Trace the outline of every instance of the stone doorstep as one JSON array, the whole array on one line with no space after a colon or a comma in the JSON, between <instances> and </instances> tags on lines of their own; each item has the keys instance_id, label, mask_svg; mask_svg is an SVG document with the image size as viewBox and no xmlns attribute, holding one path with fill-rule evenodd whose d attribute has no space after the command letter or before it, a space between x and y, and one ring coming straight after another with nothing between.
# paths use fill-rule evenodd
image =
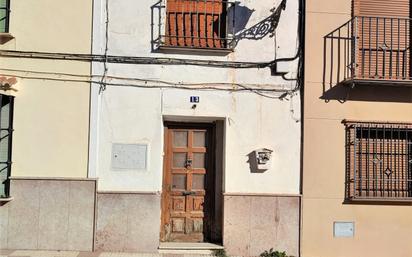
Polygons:
<instances>
[{"instance_id":1,"label":"stone doorstep","mask_svg":"<svg viewBox=\"0 0 412 257\"><path fill-rule=\"evenodd\" d=\"M224 249L224 247L220 245L211 243L189 243L169 242L161 242L159 246L159 250L215 250Z\"/></svg>"},{"instance_id":2,"label":"stone doorstep","mask_svg":"<svg viewBox=\"0 0 412 257\"><path fill-rule=\"evenodd\" d=\"M159 246L158 250L160 254L163 254L163 256L170 255L186 257L209 256L213 256L215 250L220 250L225 248L223 246L211 243L190 243L170 242L162 242Z\"/></svg>"},{"instance_id":3,"label":"stone doorstep","mask_svg":"<svg viewBox=\"0 0 412 257\"><path fill-rule=\"evenodd\" d=\"M102 252L97 251L95 252L80 252L77 257L99 257L101 253Z\"/></svg>"}]
</instances>

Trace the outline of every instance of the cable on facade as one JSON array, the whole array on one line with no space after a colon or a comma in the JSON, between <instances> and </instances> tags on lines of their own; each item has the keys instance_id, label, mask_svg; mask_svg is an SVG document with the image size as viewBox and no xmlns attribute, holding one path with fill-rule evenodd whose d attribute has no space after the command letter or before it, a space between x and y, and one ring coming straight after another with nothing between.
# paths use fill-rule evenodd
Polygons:
<instances>
[{"instance_id":1,"label":"cable on facade","mask_svg":"<svg viewBox=\"0 0 412 257\"><path fill-rule=\"evenodd\" d=\"M125 64L159 65L185 65L200 66L220 68L234 68L238 69L255 68L266 68L272 66L274 62L233 62L229 61L199 60L190 59L170 58L142 57L103 55L80 54L64 53L38 52L4 50L0 50L0 57L13 58L25 58L40 59L57 60L72 61L95 62L120 63Z\"/></svg>"},{"instance_id":2,"label":"cable on facade","mask_svg":"<svg viewBox=\"0 0 412 257\"><path fill-rule=\"evenodd\" d=\"M252 92L267 98L278 98L281 96L273 96L267 94L280 93L286 93L288 94L292 92L292 90L285 89L263 88L255 88L250 86L254 84L251 84L247 86L243 84L219 83L200 84L196 83L192 84L186 83L176 83L174 84L166 81L167 85L148 85L147 83L141 84L143 80L138 80L140 84L132 83L124 83L104 82L105 86L118 87L127 87L146 88L169 89L167 88L190 90L211 90L233 92L246 92L244 91ZM68 82L92 83L96 84L101 85L100 80L84 79L74 79L52 78L39 77L29 76L23 76L11 74L6 74L2 73L2 75L7 76L14 76L18 78L24 79L41 80L46 80ZM234 85L239 88L229 87ZM228 86L225 88L220 86Z\"/></svg>"},{"instance_id":3,"label":"cable on facade","mask_svg":"<svg viewBox=\"0 0 412 257\"><path fill-rule=\"evenodd\" d=\"M107 66L108 56L108 52L109 32L109 1L107 0L105 0L105 14L106 12L105 19L105 44L104 51L103 72L103 76L101 77L101 81L100 86L99 93L101 93L106 89L105 80L108 70Z\"/></svg>"},{"instance_id":4,"label":"cable on facade","mask_svg":"<svg viewBox=\"0 0 412 257\"><path fill-rule=\"evenodd\" d=\"M274 97L267 95L261 92L286 92L286 95L291 95L300 89L302 84L303 66L303 40L304 34L301 18L298 24L298 41L297 52L295 56L290 58L282 58L267 62L241 62L223 61L168 58L121 56L108 55L109 23L109 10L108 1L106 0L105 46L103 55L43 52L23 51L0 50L0 57L13 58L25 58L55 60L91 62L103 62L104 66L104 70L103 75L81 75L62 73L50 73L48 74L88 78L83 80L79 79L72 80L37 77L9 75L27 79L37 79L94 83L100 85L100 92L105 91L106 85L115 86L131 86L148 88L153 87L146 84L150 82L163 84L167 86L152 86L156 88L161 88L200 89L207 89L231 91L250 91L265 97L285 99L285 93L280 96ZM286 81L296 81L296 86L292 89L273 89L253 88L253 86L262 86L261 84L257 85L240 83L177 83L157 80L153 80L137 78L126 78L111 76L107 76L108 69L106 64L111 63L150 65L187 65L220 68L249 69L255 68L259 69L264 68L274 68L278 62L287 61L293 61L299 58L297 73L297 78L288 78L284 75L281 77ZM106 83L106 78L113 79L142 82L144 85L129 84L123 83ZM13 70L21 72L41 73L33 71ZM225 89L217 86L233 86L229 89ZM271 87L277 87L280 85L264 85ZM100 78L100 81L96 81L91 78ZM233 88L238 85L239 89ZM11 71L11 69L0 69ZM300 18L303 13L299 13Z\"/></svg>"},{"instance_id":5,"label":"cable on facade","mask_svg":"<svg viewBox=\"0 0 412 257\"><path fill-rule=\"evenodd\" d=\"M142 82L146 84L149 83L156 83L168 85L173 86L199 86L199 87L207 85L210 86L228 86L251 87L255 87L256 90L270 91L274 88L279 88L280 84L268 84L240 83L218 82L198 82L194 83L176 82L165 81L156 79L152 79L131 77L125 77L105 75L107 79L117 80L132 81ZM40 75L51 75L60 77L62 76L69 77L84 78L90 80L93 78L102 78L102 75L85 75L69 73L53 72L33 71L29 70L13 69L6 69L0 68L0 71L16 72L21 73L30 73ZM19 76L15 74L8 74L0 73L2 75L8 76L12 76L24 78L42 78L47 80L47 77L39 77ZM284 91L284 89L275 89L275 91Z\"/></svg>"}]
</instances>

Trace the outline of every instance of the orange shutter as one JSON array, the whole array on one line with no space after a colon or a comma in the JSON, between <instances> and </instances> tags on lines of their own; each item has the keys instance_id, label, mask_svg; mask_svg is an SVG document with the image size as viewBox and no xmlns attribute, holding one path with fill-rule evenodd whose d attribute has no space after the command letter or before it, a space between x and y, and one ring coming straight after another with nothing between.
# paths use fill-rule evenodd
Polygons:
<instances>
[{"instance_id":1,"label":"orange shutter","mask_svg":"<svg viewBox=\"0 0 412 257\"><path fill-rule=\"evenodd\" d=\"M355 16L359 16L357 19L357 40L358 52L357 59L357 74L359 78L376 79L406 79L410 77L410 13L410 0L354 0L353 5L353 12Z\"/></svg>"},{"instance_id":2,"label":"orange shutter","mask_svg":"<svg viewBox=\"0 0 412 257\"><path fill-rule=\"evenodd\" d=\"M191 47L202 48L220 48L224 47L224 41L221 39L225 37L226 19L225 5L222 0L167 0L167 15L165 39L165 44L168 46Z\"/></svg>"},{"instance_id":3,"label":"orange shutter","mask_svg":"<svg viewBox=\"0 0 412 257\"><path fill-rule=\"evenodd\" d=\"M354 14L357 16L370 16L391 17L397 17L410 18L410 0L354 0Z\"/></svg>"}]
</instances>

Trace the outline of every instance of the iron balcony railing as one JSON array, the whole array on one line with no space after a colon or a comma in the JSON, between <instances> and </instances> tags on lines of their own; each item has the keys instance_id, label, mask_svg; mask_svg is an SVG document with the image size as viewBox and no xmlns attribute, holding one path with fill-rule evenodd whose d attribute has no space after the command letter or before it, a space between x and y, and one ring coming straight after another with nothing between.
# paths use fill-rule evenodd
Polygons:
<instances>
[{"instance_id":1,"label":"iron balcony railing","mask_svg":"<svg viewBox=\"0 0 412 257\"><path fill-rule=\"evenodd\" d=\"M412 124L405 124L357 122L345 122L346 128L346 200L412 200Z\"/></svg>"},{"instance_id":2,"label":"iron balcony railing","mask_svg":"<svg viewBox=\"0 0 412 257\"><path fill-rule=\"evenodd\" d=\"M8 33L9 31L9 25L10 7L10 0L0 0L0 33Z\"/></svg>"},{"instance_id":3,"label":"iron balcony railing","mask_svg":"<svg viewBox=\"0 0 412 257\"><path fill-rule=\"evenodd\" d=\"M157 49L159 47L194 48L215 49L228 49L232 48L230 43L233 39L234 33L235 2L224 0L161 0L158 4L152 7L152 41ZM154 28L157 22L157 30Z\"/></svg>"},{"instance_id":4,"label":"iron balcony railing","mask_svg":"<svg viewBox=\"0 0 412 257\"><path fill-rule=\"evenodd\" d=\"M333 84L338 84L344 82L362 82L371 83L372 81L386 83L403 83L412 80L411 63L411 19L407 18L356 16L324 37L324 81Z\"/></svg>"}]
</instances>

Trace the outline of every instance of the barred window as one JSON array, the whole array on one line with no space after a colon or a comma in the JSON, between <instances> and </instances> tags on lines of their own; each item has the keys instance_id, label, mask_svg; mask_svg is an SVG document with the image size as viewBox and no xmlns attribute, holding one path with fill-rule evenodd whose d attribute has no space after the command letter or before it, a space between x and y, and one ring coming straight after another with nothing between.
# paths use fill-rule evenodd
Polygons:
<instances>
[{"instance_id":1,"label":"barred window","mask_svg":"<svg viewBox=\"0 0 412 257\"><path fill-rule=\"evenodd\" d=\"M356 122L344 122L346 126L346 199L349 200L361 199L366 200L412 200L412 124L378 123Z\"/></svg>"}]
</instances>

